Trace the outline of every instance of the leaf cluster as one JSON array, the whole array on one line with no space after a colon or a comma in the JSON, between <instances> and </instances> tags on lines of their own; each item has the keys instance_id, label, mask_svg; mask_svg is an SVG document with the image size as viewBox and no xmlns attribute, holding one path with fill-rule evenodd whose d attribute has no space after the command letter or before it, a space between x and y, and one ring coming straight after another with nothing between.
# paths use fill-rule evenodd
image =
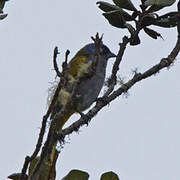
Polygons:
<instances>
[{"instance_id":1,"label":"leaf cluster","mask_svg":"<svg viewBox=\"0 0 180 180\"><path fill-rule=\"evenodd\" d=\"M72 170L61 180L88 180L89 178L89 174L86 172L79 170ZM102 174L100 180L119 180L119 179L118 175L111 171L107 172L106 172Z\"/></svg>"},{"instance_id":2,"label":"leaf cluster","mask_svg":"<svg viewBox=\"0 0 180 180\"><path fill-rule=\"evenodd\" d=\"M131 36L131 40L130 44L132 45L136 45L140 44L139 32L142 30L149 36L154 39L156 39L161 36L161 34L152 29L149 28L150 25L157 26L164 28L171 28L177 26L178 23L180 19L180 15L178 11L169 12L165 14L161 15L158 15L158 11L168 6L170 6L174 4L176 0L141 0L141 4L139 5L140 9L138 10L134 5L131 0L113 0L114 5L107 2L101 1L97 2L99 8L103 11L104 11L103 15L108 21L112 26L123 29L127 29L129 32ZM134 25L130 22L134 22L135 25Z\"/></svg>"}]
</instances>

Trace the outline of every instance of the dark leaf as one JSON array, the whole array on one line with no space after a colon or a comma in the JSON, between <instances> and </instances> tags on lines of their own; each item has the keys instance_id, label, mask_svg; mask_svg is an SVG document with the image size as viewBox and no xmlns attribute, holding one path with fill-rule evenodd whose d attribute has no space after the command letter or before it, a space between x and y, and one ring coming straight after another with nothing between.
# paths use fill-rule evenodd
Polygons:
<instances>
[{"instance_id":1,"label":"dark leaf","mask_svg":"<svg viewBox=\"0 0 180 180\"><path fill-rule=\"evenodd\" d=\"M167 18L171 18L179 14L178 13L177 11L172 11L174 12L170 12L165 14L161 16L160 15L158 19Z\"/></svg>"},{"instance_id":2,"label":"dark leaf","mask_svg":"<svg viewBox=\"0 0 180 180\"><path fill-rule=\"evenodd\" d=\"M134 20L134 17L127 13L127 12L120 8L119 10L121 13L125 20L126 21L130 21Z\"/></svg>"},{"instance_id":3,"label":"dark leaf","mask_svg":"<svg viewBox=\"0 0 180 180\"><path fill-rule=\"evenodd\" d=\"M158 17L156 21L155 21L153 25L160 26L160 27L164 27L168 28L177 26L178 22L180 22L180 14L178 12L172 11L174 12L170 12Z\"/></svg>"},{"instance_id":4,"label":"dark leaf","mask_svg":"<svg viewBox=\"0 0 180 180\"><path fill-rule=\"evenodd\" d=\"M152 15L151 14L144 16L141 20L141 28L143 28L147 26L152 25L156 20L156 18Z\"/></svg>"},{"instance_id":5,"label":"dark leaf","mask_svg":"<svg viewBox=\"0 0 180 180\"><path fill-rule=\"evenodd\" d=\"M106 2L100 1L99 0L96 4L100 5L98 6L102 11L106 12L115 10L119 10L120 8L118 6L114 5L111 4Z\"/></svg>"},{"instance_id":6,"label":"dark leaf","mask_svg":"<svg viewBox=\"0 0 180 180\"><path fill-rule=\"evenodd\" d=\"M145 5L148 6L154 5L162 7L171 6L173 4L175 4L173 3L177 0L146 0Z\"/></svg>"},{"instance_id":7,"label":"dark leaf","mask_svg":"<svg viewBox=\"0 0 180 180\"><path fill-rule=\"evenodd\" d=\"M132 0L113 0L114 3L121 8L122 8L133 11L137 11L137 10L131 1Z\"/></svg>"},{"instance_id":8,"label":"dark leaf","mask_svg":"<svg viewBox=\"0 0 180 180\"><path fill-rule=\"evenodd\" d=\"M159 26L160 27L169 28L177 26L178 20L179 19L173 18L158 18L157 20L153 22L153 25Z\"/></svg>"},{"instance_id":9,"label":"dark leaf","mask_svg":"<svg viewBox=\"0 0 180 180\"><path fill-rule=\"evenodd\" d=\"M125 28L124 23L125 25L125 21L120 11L109 11L111 12L103 13L103 15L108 21L112 26L119 28Z\"/></svg>"},{"instance_id":10,"label":"dark leaf","mask_svg":"<svg viewBox=\"0 0 180 180\"><path fill-rule=\"evenodd\" d=\"M89 176L90 175L86 172L78 170L72 170L68 173L69 174L62 179L63 180L88 180Z\"/></svg>"},{"instance_id":11,"label":"dark leaf","mask_svg":"<svg viewBox=\"0 0 180 180\"><path fill-rule=\"evenodd\" d=\"M103 174L102 175L100 179L101 180L119 180L119 179L118 175L111 171L109 172L107 172Z\"/></svg>"},{"instance_id":12,"label":"dark leaf","mask_svg":"<svg viewBox=\"0 0 180 180\"><path fill-rule=\"evenodd\" d=\"M151 38L156 39L159 37L162 37L160 36L162 35L157 32L149 28L144 28L145 33L148 34Z\"/></svg>"},{"instance_id":13,"label":"dark leaf","mask_svg":"<svg viewBox=\"0 0 180 180\"><path fill-rule=\"evenodd\" d=\"M113 11L119 11L126 21L130 21L134 20L134 17L129 14L125 11L117 6L104 2L100 1L99 1L96 3L100 6L98 7L105 12L109 12L109 13Z\"/></svg>"}]
</instances>

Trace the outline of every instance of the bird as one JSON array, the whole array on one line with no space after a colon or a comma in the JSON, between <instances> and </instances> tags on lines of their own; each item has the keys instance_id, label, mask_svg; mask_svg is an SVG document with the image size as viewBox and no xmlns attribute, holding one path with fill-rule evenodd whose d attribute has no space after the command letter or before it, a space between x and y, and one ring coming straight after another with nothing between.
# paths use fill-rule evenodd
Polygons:
<instances>
[{"instance_id":1,"label":"bird","mask_svg":"<svg viewBox=\"0 0 180 180\"><path fill-rule=\"evenodd\" d=\"M79 78L80 79L78 84L76 88L76 97L73 99L74 101L70 107L63 116L60 117L57 124L57 131L61 130L64 125L73 113L80 113L82 116L82 112L90 107L96 100L103 86L105 80L107 63L109 58L117 57L116 56L116 55L110 51L110 50L107 46L102 43L100 46L99 51L99 55L98 59L97 64L94 64L95 52L96 50L95 43L91 43L86 45L78 51L68 64L68 69L69 69L68 73L69 77L69 84L66 88L62 88L59 93L58 97L51 114L51 118L49 119L53 119L54 117L67 102L70 95L71 95L70 91L72 90L72 85L75 80Z\"/></svg>"}]
</instances>

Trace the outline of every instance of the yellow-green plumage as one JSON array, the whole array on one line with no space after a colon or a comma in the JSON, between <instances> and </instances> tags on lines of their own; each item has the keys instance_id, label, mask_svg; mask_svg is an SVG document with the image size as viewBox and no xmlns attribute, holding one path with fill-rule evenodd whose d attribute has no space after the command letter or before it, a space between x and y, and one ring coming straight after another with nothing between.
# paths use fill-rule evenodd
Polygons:
<instances>
[{"instance_id":1,"label":"yellow-green plumage","mask_svg":"<svg viewBox=\"0 0 180 180\"><path fill-rule=\"evenodd\" d=\"M105 77L105 72L108 58L115 56L114 55L106 46L102 45L100 54L96 70L93 75L92 73L92 66L95 62L95 58L94 54L95 50L95 46L94 44L90 44L88 45L87 45L76 53L76 54L71 60L68 65L69 78L68 85L59 92L59 96L52 113L51 116L53 118L55 114L61 110L62 106L66 105L71 94L72 87L74 83L77 79L82 79L78 86L75 100L71 106L70 107L67 117L66 114L58 121L63 121L63 123L58 123L62 125L57 129L61 129L64 124L69 118L73 113L82 111L88 108L94 101L97 97L103 85ZM87 77L85 78L82 77Z\"/></svg>"},{"instance_id":2,"label":"yellow-green plumage","mask_svg":"<svg viewBox=\"0 0 180 180\"><path fill-rule=\"evenodd\" d=\"M69 67L68 65L69 71L69 80L68 82L69 86L74 83L75 80L79 77L81 77L88 72L88 68L91 66L92 62L93 61L86 62L87 59L90 54L86 53L81 49L81 50L77 52L77 54L73 57L69 63ZM68 100L71 95L66 88L62 88L59 93L59 95L56 104L55 103L55 111L53 111L51 117L56 114L58 107L57 109L56 107L61 106L65 106ZM68 110L67 114L65 114L63 118L62 116L60 120L59 118L58 128L56 129L60 130L72 114L76 112L76 111L74 107L75 106L71 106L71 108L72 109ZM52 96L53 96L55 91L54 89ZM57 86L53 87L56 88L56 87ZM60 109L58 110L59 112L60 110ZM51 97L50 99L52 99Z\"/></svg>"},{"instance_id":3,"label":"yellow-green plumage","mask_svg":"<svg viewBox=\"0 0 180 180\"><path fill-rule=\"evenodd\" d=\"M75 79L81 70L84 65L85 67L85 62L88 56L89 56L87 52L86 54L83 50L80 50L72 59L69 64L69 71L70 75L72 75Z\"/></svg>"}]
</instances>

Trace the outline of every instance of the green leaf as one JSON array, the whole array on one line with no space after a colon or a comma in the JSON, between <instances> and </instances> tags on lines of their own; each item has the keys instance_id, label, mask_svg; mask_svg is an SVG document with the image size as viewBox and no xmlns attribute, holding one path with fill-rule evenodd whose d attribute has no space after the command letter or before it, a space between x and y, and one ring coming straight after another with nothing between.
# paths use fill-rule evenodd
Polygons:
<instances>
[{"instance_id":1,"label":"green leaf","mask_svg":"<svg viewBox=\"0 0 180 180\"><path fill-rule=\"evenodd\" d=\"M143 28L147 26L151 25L156 21L156 17L152 14L147 14L149 15L143 16L143 18L141 20L141 28Z\"/></svg>"},{"instance_id":2,"label":"green leaf","mask_svg":"<svg viewBox=\"0 0 180 180\"><path fill-rule=\"evenodd\" d=\"M119 180L119 179L118 175L111 171L109 172L107 172L103 174L102 175L100 179L101 180Z\"/></svg>"},{"instance_id":3,"label":"green leaf","mask_svg":"<svg viewBox=\"0 0 180 180\"><path fill-rule=\"evenodd\" d=\"M148 0L144 3L146 4L144 5L151 6L147 11L147 13L150 13L161 10L163 8L169 6L170 6L177 0Z\"/></svg>"},{"instance_id":4,"label":"green leaf","mask_svg":"<svg viewBox=\"0 0 180 180\"><path fill-rule=\"evenodd\" d=\"M162 37L161 34L160 34L157 32L149 28L144 28L144 32L150 36L151 38L156 39L159 37Z\"/></svg>"},{"instance_id":5,"label":"green leaf","mask_svg":"<svg viewBox=\"0 0 180 180\"><path fill-rule=\"evenodd\" d=\"M90 175L86 172L78 170L72 170L68 173L69 174L65 176L62 180L88 180L89 176Z\"/></svg>"},{"instance_id":6,"label":"green leaf","mask_svg":"<svg viewBox=\"0 0 180 180\"><path fill-rule=\"evenodd\" d=\"M37 157L31 161L30 164L28 171L28 175L31 175L36 164L40 158L41 157Z\"/></svg>"},{"instance_id":7,"label":"green leaf","mask_svg":"<svg viewBox=\"0 0 180 180\"><path fill-rule=\"evenodd\" d=\"M118 6L114 5L111 4L106 2L100 1L99 0L96 4L100 5L98 6L102 11L106 12L115 10L119 10L120 8Z\"/></svg>"},{"instance_id":8,"label":"green leaf","mask_svg":"<svg viewBox=\"0 0 180 180\"><path fill-rule=\"evenodd\" d=\"M113 5L112 4L101 1L98 1L96 4L100 5L98 7L105 12L109 12L110 13L116 11L120 12L118 11L120 11L121 15L123 16L126 21L130 21L134 20L134 17L133 17L125 11L117 6Z\"/></svg>"},{"instance_id":9,"label":"green leaf","mask_svg":"<svg viewBox=\"0 0 180 180\"><path fill-rule=\"evenodd\" d=\"M149 6L154 5L163 7L170 6L173 4L175 4L173 3L177 0L147 0L145 3L146 6Z\"/></svg>"},{"instance_id":10,"label":"green leaf","mask_svg":"<svg viewBox=\"0 0 180 180\"><path fill-rule=\"evenodd\" d=\"M160 16L158 19L167 18L172 18L178 15L178 12L177 11L173 11L171 12L170 12Z\"/></svg>"},{"instance_id":11,"label":"green leaf","mask_svg":"<svg viewBox=\"0 0 180 180\"><path fill-rule=\"evenodd\" d=\"M180 22L180 14L177 12L176 11L172 11L172 12L167 13L161 16L159 16L157 20L157 21L153 24L161 27L165 27L169 28L174 27L178 25L178 22Z\"/></svg>"},{"instance_id":12,"label":"green leaf","mask_svg":"<svg viewBox=\"0 0 180 180\"><path fill-rule=\"evenodd\" d=\"M111 12L103 13L103 15L108 21L112 26L119 28L125 28L124 23L125 25L125 21L120 11L109 11Z\"/></svg>"},{"instance_id":13,"label":"green leaf","mask_svg":"<svg viewBox=\"0 0 180 180\"><path fill-rule=\"evenodd\" d=\"M177 26L177 24L178 20L174 18L160 18L154 22L153 21L153 25L166 28L171 28Z\"/></svg>"},{"instance_id":14,"label":"green leaf","mask_svg":"<svg viewBox=\"0 0 180 180\"><path fill-rule=\"evenodd\" d=\"M122 10L113 10L115 11L111 11L109 12L103 13L103 16L108 20L111 25L119 28L125 28L124 25L126 21L132 21L133 19L133 17L129 15L129 14Z\"/></svg>"},{"instance_id":15,"label":"green leaf","mask_svg":"<svg viewBox=\"0 0 180 180\"><path fill-rule=\"evenodd\" d=\"M7 177L10 179L15 180L19 180L19 179L21 175L21 173L15 173ZM26 176L25 174L25 180L29 179L28 178L27 174Z\"/></svg>"},{"instance_id":16,"label":"green leaf","mask_svg":"<svg viewBox=\"0 0 180 180\"><path fill-rule=\"evenodd\" d=\"M131 1L132 0L113 0L114 3L121 8L122 8L133 11L137 11L137 10Z\"/></svg>"}]
</instances>

